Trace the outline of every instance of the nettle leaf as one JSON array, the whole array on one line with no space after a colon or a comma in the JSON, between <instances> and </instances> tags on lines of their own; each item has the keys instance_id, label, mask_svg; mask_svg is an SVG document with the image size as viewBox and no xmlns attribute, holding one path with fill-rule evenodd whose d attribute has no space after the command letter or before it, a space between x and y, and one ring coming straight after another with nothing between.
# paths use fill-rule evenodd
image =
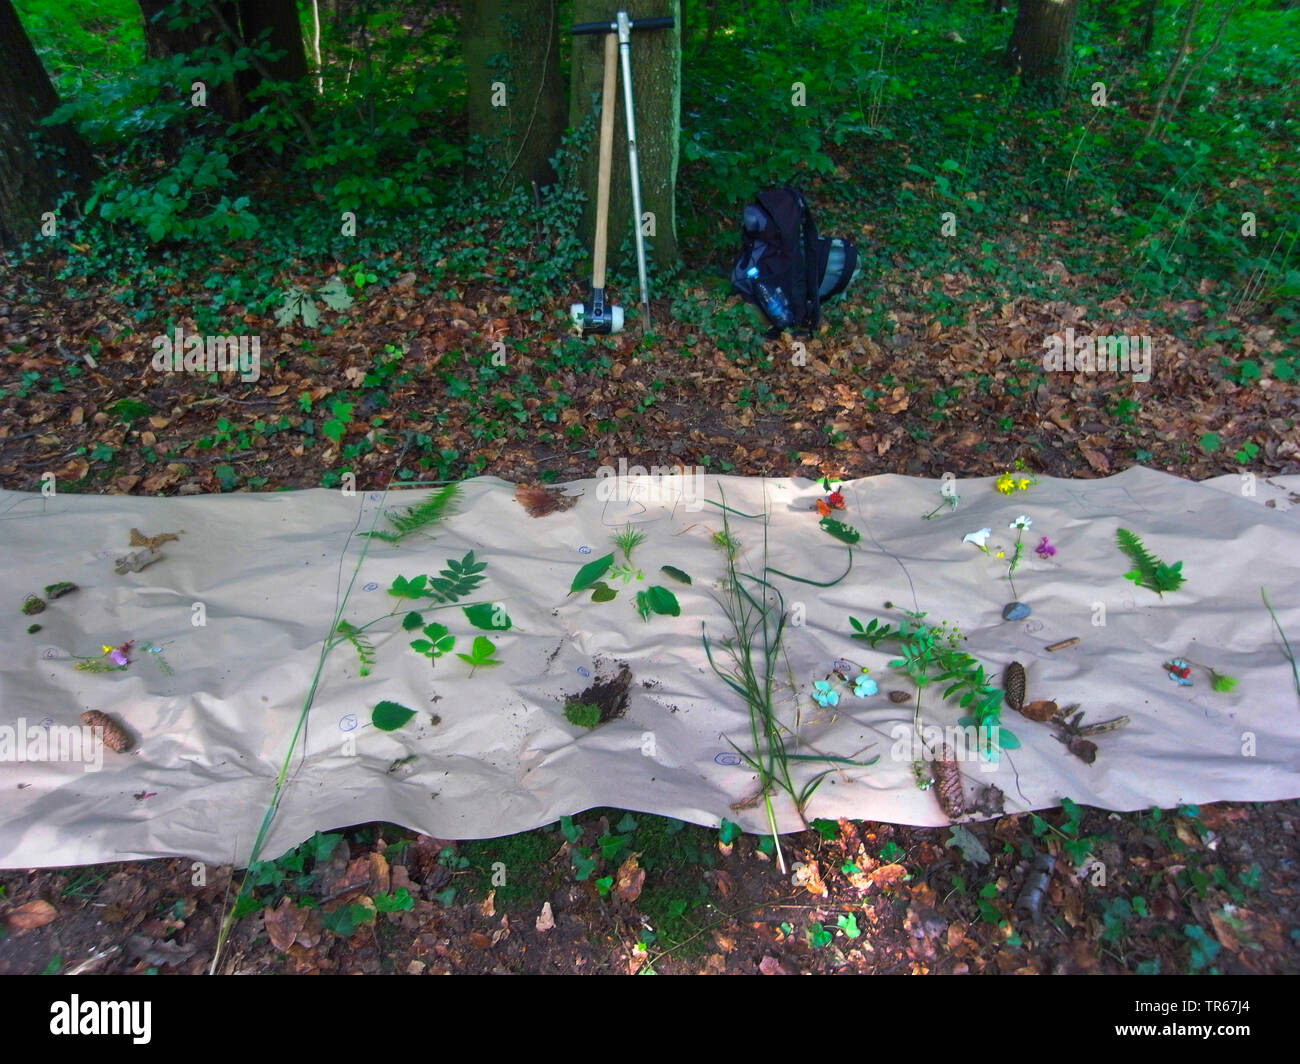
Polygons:
<instances>
[{"instance_id":1,"label":"nettle leaf","mask_svg":"<svg viewBox=\"0 0 1300 1064\"><path fill-rule=\"evenodd\" d=\"M492 603L483 603L461 608L469 621L474 627L485 630L502 631L509 630L512 626L511 619L500 604Z\"/></svg>"},{"instance_id":2,"label":"nettle leaf","mask_svg":"<svg viewBox=\"0 0 1300 1064\"><path fill-rule=\"evenodd\" d=\"M693 582L689 574L673 566L667 565L661 566L661 571L679 582L689 585Z\"/></svg>"},{"instance_id":3,"label":"nettle leaf","mask_svg":"<svg viewBox=\"0 0 1300 1064\"><path fill-rule=\"evenodd\" d=\"M378 729L382 731L392 731L396 730L404 725L415 716L415 711L398 703L391 701L381 701L373 707L371 722Z\"/></svg>"},{"instance_id":4,"label":"nettle leaf","mask_svg":"<svg viewBox=\"0 0 1300 1064\"><path fill-rule=\"evenodd\" d=\"M598 603L607 602L613 600L617 595L617 591L603 581L599 581L593 585L591 601Z\"/></svg>"},{"instance_id":5,"label":"nettle leaf","mask_svg":"<svg viewBox=\"0 0 1300 1064\"><path fill-rule=\"evenodd\" d=\"M614 562L614 555L612 552L581 567L575 576L570 589L570 594L584 590L597 582L606 572Z\"/></svg>"}]
</instances>

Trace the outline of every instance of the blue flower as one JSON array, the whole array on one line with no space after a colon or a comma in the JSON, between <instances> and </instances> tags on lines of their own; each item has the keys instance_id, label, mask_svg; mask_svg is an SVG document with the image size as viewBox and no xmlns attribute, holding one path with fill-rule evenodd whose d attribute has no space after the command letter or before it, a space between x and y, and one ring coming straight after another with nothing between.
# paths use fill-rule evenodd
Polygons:
<instances>
[{"instance_id":1,"label":"blue flower","mask_svg":"<svg viewBox=\"0 0 1300 1064\"><path fill-rule=\"evenodd\" d=\"M830 682L826 681L815 681L813 697L822 707L838 705L839 695Z\"/></svg>"},{"instance_id":2,"label":"blue flower","mask_svg":"<svg viewBox=\"0 0 1300 1064\"><path fill-rule=\"evenodd\" d=\"M856 677L854 685L854 693L856 697L861 698L869 697L878 693L878 685L874 680L864 673Z\"/></svg>"}]
</instances>

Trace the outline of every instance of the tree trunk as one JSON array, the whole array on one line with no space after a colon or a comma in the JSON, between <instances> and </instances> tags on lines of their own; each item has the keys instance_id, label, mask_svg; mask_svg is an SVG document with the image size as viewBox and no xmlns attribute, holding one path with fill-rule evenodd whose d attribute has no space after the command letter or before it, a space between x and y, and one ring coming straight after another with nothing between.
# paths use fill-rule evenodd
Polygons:
<instances>
[{"instance_id":1,"label":"tree trunk","mask_svg":"<svg viewBox=\"0 0 1300 1064\"><path fill-rule=\"evenodd\" d=\"M306 78L307 66L302 32L296 0L239 0L239 26L244 42L252 44L259 34L269 30L269 45L276 51L285 53L280 59L262 62L271 80L298 81ZM243 72L240 76L241 93L245 99L263 80L262 71L255 68Z\"/></svg>"},{"instance_id":2,"label":"tree trunk","mask_svg":"<svg viewBox=\"0 0 1300 1064\"><path fill-rule=\"evenodd\" d=\"M1156 22L1157 0L1145 0L1139 13L1142 23L1142 28L1137 49L1138 54L1144 55L1149 54L1152 47Z\"/></svg>"},{"instance_id":3,"label":"tree trunk","mask_svg":"<svg viewBox=\"0 0 1300 1064\"><path fill-rule=\"evenodd\" d=\"M674 28L632 32L631 58L642 206L642 212L653 214L654 234L646 237L650 257L659 269L673 269L681 262L676 233L675 189L679 157L681 78L681 0L660 0L637 11L642 18L670 15L675 18ZM604 42L600 34L573 38L572 68L569 119L570 127L578 127L599 105L603 73ZM610 205L609 237L611 259L623 240L633 238L631 198L621 68L620 64ZM579 172L588 200L582 220L583 237L589 244L594 233L599 137L597 123ZM599 0L573 0L573 23L594 22L610 18L613 12Z\"/></svg>"},{"instance_id":4,"label":"tree trunk","mask_svg":"<svg viewBox=\"0 0 1300 1064\"><path fill-rule=\"evenodd\" d=\"M462 39L467 77L469 134L491 140L495 157L506 167L510 181L548 186L556 179L549 160L559 146L565 123L564 91L559 66L560 27L556 0L465 0L462 15Z\"/></svg>"},{"instance_id":5,"label":"tree trunk","mask_svg":"<svg viewBox=\"0 0 1300 1064\"><path fill-rule=\"evenodd\" d=\"M38 123L59 105L58 97L19 20L11 0L0 0L0 247L13 247L35 235L41 226L43 212L54 211L62 192L86 190L97 169L88 145L72 126L44 127Z\"/></svg>"},{"instance_id":6,"label":"tree trunk","mask_svg":"<svg viewBox=\"0 0 1300 1064\"><path fill-rule=\"evenodd\" d=\"M1072 39L1078 0L1019 0L1016 19L1005 56L1006 65L1020 74L1024 87L1054 95L1064 86L1069 70Z\"/></svg>"},{"instance_id":7,"label":"tree trunk","mask_svg":"<svg viewBox=\"0 0 1300 1064\"><path fill-rule=\"evenodd\" d=\"M224 37L218 18L199 0L192 0L179 6L175 0L138 0L144 22L144 31L147 57L157 59L188 54L215 45L233 52L233 44ZM218 85L207 85L207 106L228 121L237 121L246 117L242 94L234 80ZM180 6L185 6L190 14L205 16L198 21L191 22L187 14L186 25L174 28L169 25L170 18ZM237 10L233 2L219 5L222 16L229 22L237 19ZM173 90L177 99L188 99L191 90L189 85L176 85Z\"/></svg>"}]
</instances>

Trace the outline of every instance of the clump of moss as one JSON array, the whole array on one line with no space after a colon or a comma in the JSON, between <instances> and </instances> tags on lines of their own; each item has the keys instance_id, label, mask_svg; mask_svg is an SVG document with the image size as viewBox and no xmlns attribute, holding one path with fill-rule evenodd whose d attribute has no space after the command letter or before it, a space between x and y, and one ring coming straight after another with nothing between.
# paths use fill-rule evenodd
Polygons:
<instances>
[{"instance_id":1,"label":"clump of moss","mask_svg":"<svg viewBox=\"0 0 1300 1064\"><path fill-rule=\"evenodd\" d=\"M54 600L74 591L78 590L78 586L71 582L63 581L44 586L44 590L46 597L50 600Z\"/></svg>"},{"instance_id":2,"label":"clump of moss","mask_svg":"<svg viewBox=\"0 0 1300 1064\"><path fill-rule=\"evenodd\" d=\"M34 623L29 625L27 629L28 634L34 634L40 631L43 627L39 624Z\"/></svg>"},{"instance_id":3,"label":"clump of moss","mask_svg":"<svg viewBox=\"0 0 1300 1064\"><path fill-rule=\"evenodd\" d=\"M29 595L24 602L22 608L22 612L26 615L35 615L44 611L46 607L46 601L35 595Z\"/></svg>"},{"instance_id":4,"label":"clump of moss","mask_svg":"<svg viewBox=\"0 0 1300 1064\"><path fill-rule=\"evenodd\" d=\"M565 707L564 714L567 720L574 725L590 729L594 728L601 723L602 712L600 707L594 703L571 701Z\"/></svg>"}]
</instances>

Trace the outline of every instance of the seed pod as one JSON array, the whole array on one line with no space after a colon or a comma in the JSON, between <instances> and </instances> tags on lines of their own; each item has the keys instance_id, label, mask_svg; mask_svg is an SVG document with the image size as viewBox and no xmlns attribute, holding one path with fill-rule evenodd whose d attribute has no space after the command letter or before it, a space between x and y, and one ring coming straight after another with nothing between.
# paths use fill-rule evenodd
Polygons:
<instances>
[{"instance_id":1,"label":"seed pod","mask_svg":"<svg viewBox=\"0 0 1300 1064\"><path fill-rule=\"evenodd\" d=\"M898 704L909 702L912 696L908 692L901 690L891 690L888 696L891 702Z\"/></svg>"},{"instance_id":2,"label":"seed pod","mask_svg":"<svg viewBox=\"0 0 1300 1064\"><path fill-rule=\"evenodd\" d=\"M932 765L932 771L936 782L935 793L941 809L950 820L957 820L965 815L965 803L961 776L957 762L950 748L945 745L942 760L936 760Z\"/></svg>"},{"instance_id":3,"label":"seed pod","mask_svg":"<svg viewBox=\"0 0 1300 1064\"><path fill-rule=\"evenodd\" d=\"M95 729L99 729L104 745L118 753L123 753L129 750L132 744L131 737L124 727L103 712L91 710L83 713L80 718L82 723Z\"/></svg>"},{"instance_id":4,"label":"seed pod","mask_svg":"<svg viewBox=\"0 0 1300 1064\"><path fill-rule=\"evenodd\" d=\"M1004 675L1004 691L1007 704L1018 711L1023 708L1027 685L1025 669L1019 662L1013 661L1007 665Z\"/></svg>"}]
</instances>

